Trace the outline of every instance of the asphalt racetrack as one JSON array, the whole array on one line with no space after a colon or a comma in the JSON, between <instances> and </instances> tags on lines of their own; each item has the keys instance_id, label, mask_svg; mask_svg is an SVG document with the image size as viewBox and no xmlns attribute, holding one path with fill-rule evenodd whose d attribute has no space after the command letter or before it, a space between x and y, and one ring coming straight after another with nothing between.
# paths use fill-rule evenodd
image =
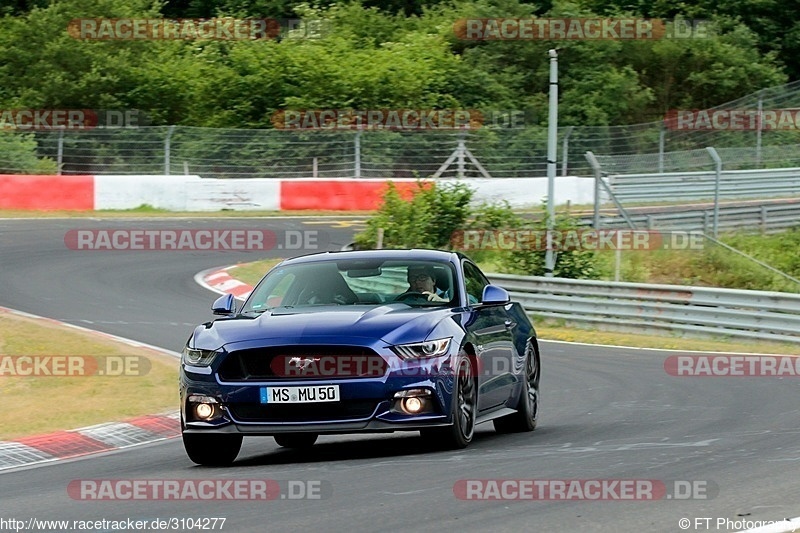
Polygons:
<instances>
[{"instance_id":1,"label":"asphalt racetrack","mask_svg":"<svg viewBox=\"0 0 800 533\"><path fill-rule=\"evenodd\" d=\"M539 428L531 434L497 435L489 425L479 426L473 445L462 451L432 452L423 449L416 433L322 437L310 451L289 451L278 447L271 438L249 438L233 468L200 468L189 461L179 439L0 474L0 518L79 520L184 520L176 530L189 530L187 519L226 518L217 531L461 531L634 532L735 531L748 521L777 521L800 515L800 405L797 378L672 377L663 368L668 352L584 346L542 342L542 414ZM0 306L13 308L179 351L194 325L212 318L209 308L216 295L198 286L192 278L198 271L268 256L286 256L285 250L255 253L236 251L94 251L69 249L64 239L71 229L268 229L275 232L319 230L322 249L339 249L351 240L352 228L328 219L226 219L116 219L0 220ZM81 480L277 480L282 496L268 501L128 500L94 500L78 497L72 487ZM571 480L603 480L607 483L644 480L665 490L658 499L562 499L517 498L510 483L502 484L504 499L464 499L464 488L472 480L472 498L494 495L489 482L475 480L540 480L549 490ZM314 498L297 499L302 491L315 494ZM689 518L689 528L681 527L680 519Z\"/></svg>"}]
</instances>

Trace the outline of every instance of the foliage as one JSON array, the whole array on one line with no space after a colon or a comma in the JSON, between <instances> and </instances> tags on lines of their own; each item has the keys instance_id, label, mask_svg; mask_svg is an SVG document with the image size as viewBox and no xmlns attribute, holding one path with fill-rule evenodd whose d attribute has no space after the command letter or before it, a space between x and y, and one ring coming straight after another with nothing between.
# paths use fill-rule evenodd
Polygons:
<instances>
[{"instance_id":1,"label":"foliage","mask_svg":"<svg viewBox=\"0 0 800 533\"><path fill-rule=\"evenodd\" d=\"M469 204L474 192L465 185L459 183L440 185L434 182L426 184L418 181L417 186L410 198L404 199L393 183L389 182L382 204L375 216L368 220L366 230L356 235L356 244L361 248L376 248L379 229L383 230L382 248L442 248L448 245L454 232L463 227L470 211Z\"/></svg>"},{"instance_id":2,"label":"foliage","mask_svg":"<svg viewBox=\"0 0 800 533\"><path fill-rule=\"evenodd\" d=\"M28 134L22 134L0 131L0 174L14 173L35 174L54 174L57 170L56 162L50 159L37 157L36 152L37 144L32 135Z\"/></svg>"},{"instance_id":3,"label":"foliage","mask_svg":"<svg viewBox=\"0 0 800 533\"><path fill-rule=\"evenodd\" d=\"M383 203L377 214L367 221L367 228L356 236L355 242L359 248L375 248L378 240L378 230L383 229L383 248L412 248L416 247L454 249L463 251L475 261L496 265L503 271L532 275L544 275L545 250L505 250L484 248L483 242L476 247L471 245L467 248L458 237L462 232L490 232L507 230L513 232L519 231L544 232L546 228L546 219L526 220L515 213L507 202L469 206L474 192L462 183L440 185L435 182L424 184L418 181L417 188L409 199L403 198L392 182L383 198ZM582 279L594 279L600 276L595 264L595 253L577 250L566 250L558 253L554 274L559 277ZM578 228L576 219L565 214L557 216L556 230L573 230Z\"/></svg>"},{"instance_id":4,"label":"foliage","mask_svg":"<svg viewBox=\"0 0 800 533\"><path fill-rule=\"evenodd\" d=\"M792 17L767 9L775 17L774 26L726 2L720 10L724 15L714 19L718 29L703 39L559 41L463 41L453 31L455 21L470 17L549 16L579 17L631 15L628 4L557 1L539 8L516 0L480 0L396 2L384 1L336 3L322 8L288 0L171 0L160 6L147 0L62 0L58 2L21 1L0 20L0 105L4 108L136 108L148 113L155 125L173 124L220 127L273 127L269 119L276 110L288 108L415 108L518 109L540 117L547 116L548 48L560 46L561 125L600 125L650 121L672 108L705 108L787 80L781 64L791 62L780 47L763 48L767 32L794 22ZM148 41L128 40L86 41L73 38L65 31L70 20L83 17L205 17L221 15L244 17L300 17L327 20L331 31L316 39L295 38L267 41ZM683 11L714 15L713 5L682 3ZM668 8L647 3L634 10L663 16ZM792 35L779 36L788 43Z\"/></svg>"},{"instance_id":5,"label":"foliage","mask_svg":"<svg viewBox=\"0 0 800 533\"><path fill-rule=\"evenodd\" d=\"M534 239L528 239L530 249L516 249L501 255L500 266L503 271L519 274L537 276L546 276L546 268L547 219L546 206L542 205L542 217L528 221L520 227L522 231L530 231L532 235L540 235L542 247L535 243ZM559 250L558 244L554 244L555 263L553 273L555 277L578 279L597 279L601 278L601 272L597 267L597 252L575 249L567 249ZM553 228L554 241L559 242L561 236L573 232L580 231L579 219L566 213L558 213L555 218Z\"/></svg>"}]
</instances>

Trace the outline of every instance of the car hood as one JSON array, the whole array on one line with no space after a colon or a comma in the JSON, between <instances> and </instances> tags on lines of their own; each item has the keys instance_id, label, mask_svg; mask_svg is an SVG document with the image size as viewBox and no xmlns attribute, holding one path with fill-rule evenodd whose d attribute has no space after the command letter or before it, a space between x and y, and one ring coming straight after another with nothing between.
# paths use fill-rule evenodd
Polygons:
<instances>
[{"instance_id":1,"label":"car hood","mask_svg":"<svg viewBox=\"0 0 800 533\"><path fill-rule=\"evenodd\" d=\"M242 315L218 320L199 326L195 330L192 344L194 348L214 350L232 343L257 341L262 340L268 344L316 344L320 343L345 344L363 344L365 339L378 340L391 344L425 340L439 322L454 315L451 308L413 308L399 302L378 307L356 306L329 306L297 308L275 308L255 317Z\"/></svg>"}]
</instances>

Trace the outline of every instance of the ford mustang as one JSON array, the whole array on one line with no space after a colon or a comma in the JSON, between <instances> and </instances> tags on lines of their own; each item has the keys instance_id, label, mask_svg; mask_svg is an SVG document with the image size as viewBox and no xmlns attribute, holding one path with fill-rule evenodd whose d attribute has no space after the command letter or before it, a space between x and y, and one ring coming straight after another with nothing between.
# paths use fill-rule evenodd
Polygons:
<instances>
[{"instance_id":1,"label":"ford mustang","mask_svg":"<svg viewBox=\"0 0 800 533\"><path fill-rule=\"evenodd\" d=\"M190 460L201 465L228 465L236 459L244 436L273 436L279 446L294 448L312 447L319 435L371 432L416 431L434 448L464 448L472 441L476 424L491 421L498 432L532 432L539 416L540 355L534 329L520 304L510 300L509 292L491 283L471 260L460 253L432 250L365 250L314 254L285 260L269 271L240 308L232 295L221 296L212 306L213 313L222 317L196 327L183 350L180 374L181 422L183 443Z\"/></svg>"}]
</instances>

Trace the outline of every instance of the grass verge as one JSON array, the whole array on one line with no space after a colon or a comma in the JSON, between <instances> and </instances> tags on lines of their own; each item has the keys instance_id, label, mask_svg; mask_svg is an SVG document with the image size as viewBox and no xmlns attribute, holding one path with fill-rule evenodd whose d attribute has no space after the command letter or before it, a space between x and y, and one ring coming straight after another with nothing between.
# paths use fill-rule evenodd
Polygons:
<instances>
[{"instance_id":1,"label":"grass verge","mask_svg":"<svg viewBox=\"0 0 800 533\"><path fill-rule=\"evenodd\" d=\"M677 337L666 335L646 335L594 329L585 329L565 326L543 325L534 320L539 340L554 340L594 344L688 351L700 351L734 353L753 353L795 355L800 355L800 346L786 343L722 340Z\"/></svg>"},{"instance_id":2,"label":"grass verge","mask_svg":"<svg viewBox=\"0 0 800 533\"><path fill-rule=\"evenodd\" d=\"M85 426L178 409L177 381L179 360L157 351L141 347L135 347L56 323L18 316L0 309L0 395L5 411L0 432L0 440L4 440ZM124 357L130 362L135 355L138 371L129 367L127 374L144 374L140 375L102 375L44 376L21 375L33 367L12 356L69 356L69 361L96 361L101 368L111 359L116 363ZM89 363L82 365L88 375L94 366Z\"/></svg>"}]
</instances>

